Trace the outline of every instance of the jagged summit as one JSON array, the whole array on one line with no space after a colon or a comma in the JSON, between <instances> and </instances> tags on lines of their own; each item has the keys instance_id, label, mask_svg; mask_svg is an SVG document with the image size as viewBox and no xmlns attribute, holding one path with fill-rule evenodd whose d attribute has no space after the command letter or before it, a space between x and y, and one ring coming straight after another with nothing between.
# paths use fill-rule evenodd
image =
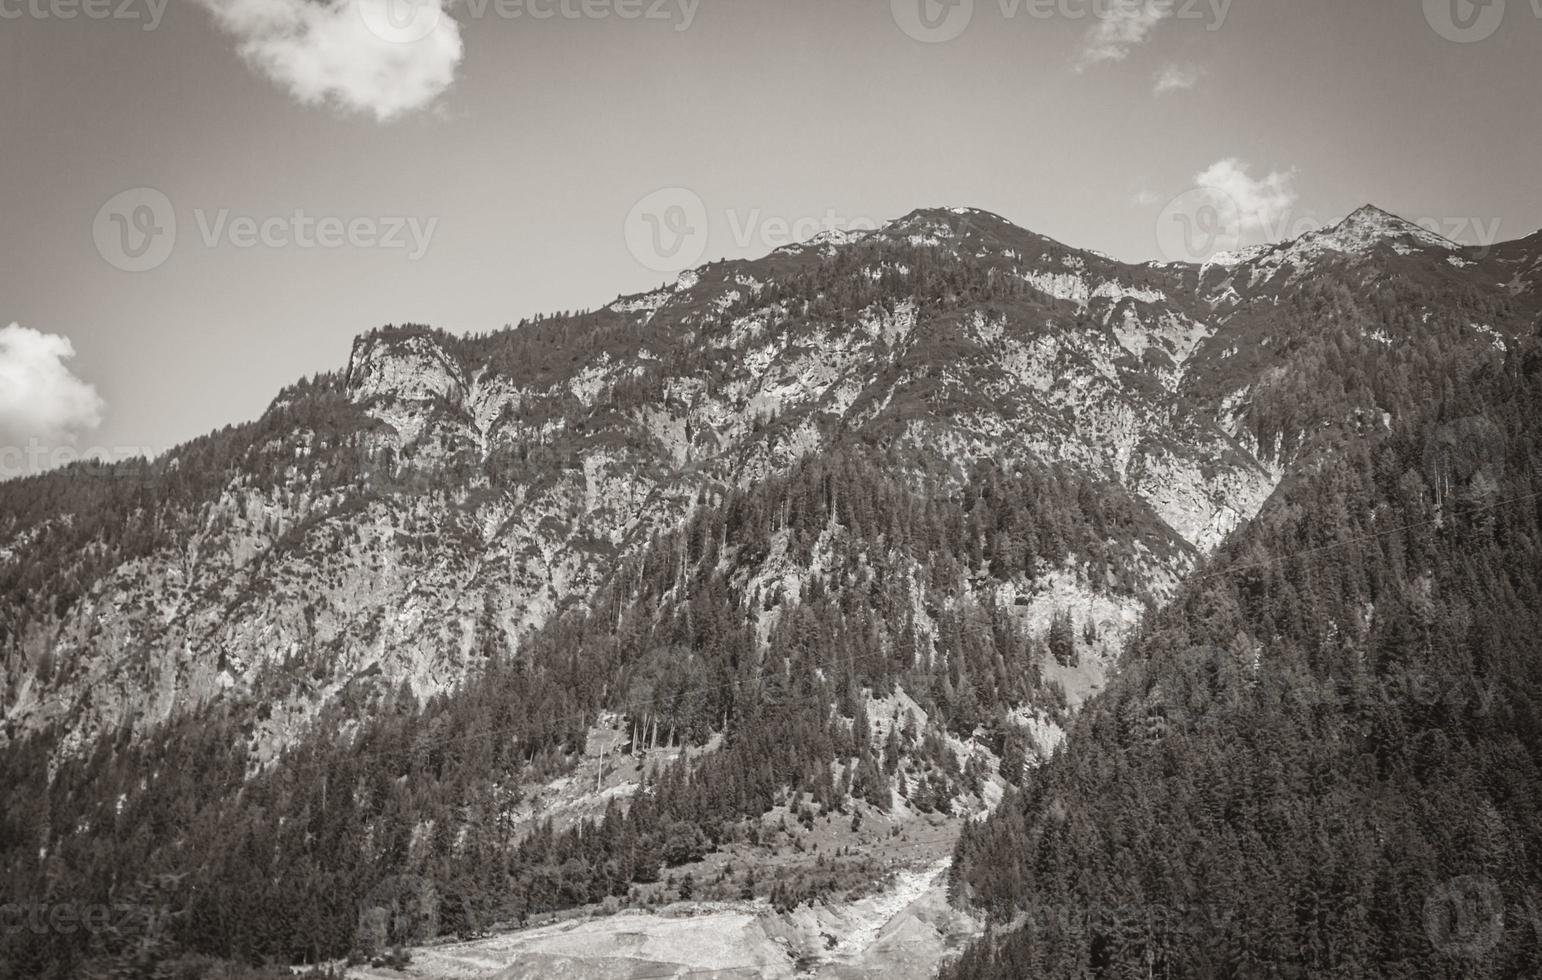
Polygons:
<instances>
[{"instance_id":1,"label":"jagged summit","mask_svg":"<svg viewBox=\"0 0 1542 980\"><path fill-rule=\"evenodd\" d=\"M905 236L913 234L959 238L984 235L999 238L1014 238L1032 233L998 214L980 208L937 206L917 209L884 225L878 233L893 236Z\"/></svg>"},{"instance_id":2,"label":"jagged summit","mask_svg":"<svg viewBox=\"0 0 1542 980\"><path fill-rule=\"evenodd\" d=\"M1219 283L1218 301L1229 302L1233 295L1226 290L1252 290L1264 284L1279 283L1288 286L1323 269L1325 264L1336 265L1347 259L1357 262L1375 255L1386 257L1426 256L1458 267L1460 246L1437 233L1368 203L1332 226L1308 232L1294 239L1248 247L1237 251L1218 253L1200 268L1202 276L1214 273Z\"/></svg>"},{"instance_id":3,"label":"jagged summit","mask_svg":"<svg viewBox=\"0 0 1542 980\"><path fill-rule=\"evenodd\" d=\"M1073 253L1085 261L1128 265L1101 252L1072 245L1031 230L995 212L976 207L932 206L916 209L867 231L828 231L777 251L797 256L812 248L826 251L859 242L880 240L901 241L932 246L966 243L977 256L990 249L1046 254ZM1337 224L1310 231L1295 238L1261 243L1217 253L1198 265L1202 275L1211 270L1231 270L1259 263L1266 274L1291 264L1302 268L1318 259L1334 255L1362 256L1383 248L1402 256L1433 249L1438 253L1461 251L1462 246L1426 227L1368 203L1344 217ZM1191 263L1145 263L1145 268L1181 268ZM1521 241L1530 243L1542 237L1542 232Z\"/></svg>"},{"instance_id":4,"label":"jagged summit","mask_svg":"<svg viewBox=\"0 0 1542 980\"><path fill-rule=\"evenodd\" d=\"M920 220L940 220L948 223L961 225L970 223L993 224L1016 228L1016 224L996 213L983 209L972 207L944 206L916 208L915 210L889 224L901 226Z\"/></svg>"},{"instance_id":5,"label":"jagged summit","mask_svg":"<svg viewBox=\"0 0 1542 980\"><path fill-rule=\"evenodd\" d=\"M1307 233L1292 241L1261 244L1216 255L1206 264L1228 266L1242 264L1278 248L1305 247L1313 251L1324 249L1352 253L1362 253L1388 243L1400 252L1412 247L1452 250L1459 248L1457 244L1431 230L1374 205L1366 204L1345 217L1336 225ZM1023 236L1043 237L993 212L973 207L929 207L918 209L885 224L879 233L895 234L926 229L950 232L956 235L991 233L1004 237ZM1097 256L1102 254L1083 249L1076 249Z\"/></svg>"},{"instance_id":6,"label":"jagged summit","mask_svg":"<svg viewBox=\"0 0 1542 980\"><path fill-rule=\"evenodd\" d=\"M939 206L920 208L872 227L828 228L808 238L776 249L771 255L798 256L814 252L828 254L830 249L876 240L907 241L931 245L968 240L984 240L993 244L1028 237L1040 238L999 215L977 208Z\"/></svg>"},{"instance_id":7,"label":"jagged summit","mask_svg":"<svg viewBox=\"0 0 1542 980\"><path fill-rule=\"evenodd\" d=\"M1330 247L1343 252L1362 253L1383 244L1390 244L1400 250L1411 245L1452 250L1458 247L1448 239L1430 230L1368 203L1355 211L1334 227L1304 237L1319 245Z\"/></svg>"}]
</instances>

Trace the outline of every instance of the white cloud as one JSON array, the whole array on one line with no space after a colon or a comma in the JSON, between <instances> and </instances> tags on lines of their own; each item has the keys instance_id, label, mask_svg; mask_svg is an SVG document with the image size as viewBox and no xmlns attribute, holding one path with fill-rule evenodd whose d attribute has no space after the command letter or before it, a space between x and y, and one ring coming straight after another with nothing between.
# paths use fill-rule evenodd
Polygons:
<instances>
[{"instance_id":1,"label":"white cloud","mask_svg":"<svg viewBox=\"0 0 1542 980\"><path fill-rule=\"evenodd\" d=\"M1123 61L1132 49L1144 42L1155 27L1174 12L1171 0L1110 0L1107 8L1099 13L1098 21L1089 30L1080 55L1079 70L1107 61Z\"/></svg>"},{"instance_id":2,"label":"white cloud","mask_svg":"<svg viewBox=\"0 0 1542 980\"><path fill-rule=\"evenodd\" d=\"M1163 198L1161 194L1146 188L1142 188L1135 193L1131 199L1132 204L1139 207L1148 207L1162 202Z\"/></svg>"},{"instance_id":3,"label":"white cloud","mask_svg":"<svg viewBox=\"0 0 1542 980\"><path fill-rule=\"evenodd\" d=\"M8 444L17 445L32 440L44 442L72 442L79 433L95 428L101 423L104 403L92 386L75 376L63 362L75 354L72 343L66 337L44 333L14 323L0 329L0 438Z\"/></svg>"},{"instance_id":4,"label":"white cloud","mask_svg":"<svg viewBox=\"0 0 1542 980\"><path fill-rule=\"evenodd\" d=\"M1156 75L1154 94L1161 95L1166 93L1193 89L1205 75L1205 70L1198 65L1178 63L1169 63L1161 68Z\"/></svg>"},{"instance_id":5,"label":"white cloud","mask_svg":"<svg viewBox=\"0 0 1542 980\"><path fill-rule=\"evenodd\" d=\"M1249 173L1249 165L1235 158L1226 158L1196 175L1194 184L1210 193L1228 221L1236 224L1240 231L1268 231L1280 227L1299 198L1294 186L1296 171L1276 171L1256 180Z\"/></svg>"},{"instance_id":6,"label":"white cloud","mask_svg":"<svg viewBox=\"0 0 1542 980\"><path fill-rule=\"evenodd\" d=\"M248 62L306 104L331 104L350 111L370 113L382 122L429 105L451 85L464 51L458 23L445 10L446 0L198 0L212 12L221 28L237 39L239 52Z\"/></svg>"}]
</instances>

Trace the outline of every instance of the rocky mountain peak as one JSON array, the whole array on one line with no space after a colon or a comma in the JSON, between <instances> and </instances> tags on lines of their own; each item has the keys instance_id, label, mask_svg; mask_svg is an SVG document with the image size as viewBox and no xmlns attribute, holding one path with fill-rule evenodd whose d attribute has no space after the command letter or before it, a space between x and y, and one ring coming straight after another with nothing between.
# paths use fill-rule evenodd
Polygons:
<instances>
[{"instance_id":1,"label":"rocky mountain peak","mask_svg":"<svg viewBox=\"0 0 1542 980\"><path fill-rule=\"evenodd\" d=\"M1202 269L1201 276L1210 276L1214 300L1227 305L1244 292L1257 295L1260 287L1276 297L1279 290L1292 287L1306 277L1320 274L1324 269L1344 264L1363 265L1361 260L1376 256L1387 258L1425 257L1441 264L1461 268L1460 246L1427 228L1372 205L1364 205L1331 227L1308 232L1297 238L1274 244L1264 244L1214 256Z\"/></svg>"},{"instance_id":2,"label":"rocky mountain peak","mask_svg":"<svg viewBox=\"0 0 1542 980\"><path fill-rule=\"evenodd\" d=\"M1400 250L1412 246L1455 250L1456 245L1444 237L1416 224L1377 207L1368 204L1355 211L1333 228L1306 236L1316 244L1345 252L1362 253L1383 244L1391 244Z\"/></svg>"},{"instance_id":3,"label":"rocky mountain peak","mask_svg":"<svg viewBox=\"0 0 1542 980\"><path fill-rule=\"evenodd\" d=\"M1072 248L1021 226L996 213L976 207L939 207L921 208L886 224L878 233L892 238L926 242L935 239L971 242L978 247L1019 248L1026 246L1037 248L1048 246L1061 251L1090 255L1098 254Z\"/></svg>"},{"instance_id":4,"label":"rocky mountain peak","mask_svg":"<svg viewBox=\"0 0 1542 980\"><path fill-rule=\"evenodd\" d=\"M414 402L452 397L464 391L465 383L460 367L430 330L402 327L374 331L356 338L353 344L346 374L346 388L354 401L367 401L378 398Z\"/></svg>"}]
</instances>

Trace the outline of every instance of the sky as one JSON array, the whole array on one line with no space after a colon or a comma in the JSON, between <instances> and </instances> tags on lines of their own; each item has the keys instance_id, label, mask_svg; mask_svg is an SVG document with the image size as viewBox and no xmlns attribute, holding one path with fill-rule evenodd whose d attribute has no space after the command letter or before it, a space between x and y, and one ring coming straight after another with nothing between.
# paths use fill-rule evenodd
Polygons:
<instances>
[{"instance_id":1,"label":"sky","mask_svg":"<svg viewBox=\"0 0 1542 980\"><path fill-rule=\"evenodd\" d=\"M456 332L486 332L537 313L594 307L669 280L683 266L724 257L755 256L825 228L862 228L932 205L983 207L1044 235L1131 261L1187 259L1179 222L1224 218L1206 250L1294 236L1371 202L1473 245L1524 237L1542 226L1542 0L1007 0L333 0L0 0L0 364L0 477L48 467L82 455L154 454L213 428L258 417L283 384L346 364L352 337L385 323L424 322Z\"/></svg>"}]
</instances>

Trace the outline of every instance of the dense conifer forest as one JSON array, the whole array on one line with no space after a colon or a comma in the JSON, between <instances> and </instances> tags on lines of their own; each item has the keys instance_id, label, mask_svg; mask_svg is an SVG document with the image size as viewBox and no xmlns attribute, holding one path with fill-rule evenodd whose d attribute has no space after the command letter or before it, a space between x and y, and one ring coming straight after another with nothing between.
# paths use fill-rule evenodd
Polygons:
<instances>
[{"instance_id":1,"label":"dense conifer forest","mask_svg":"<svg viewBox=\"0 0 1542 980\"><path fill-rule=\"evenodd\" d=\"M1080 716L1064 749L988 822L967 832L957 846L951 892L990 917L994 931L943 974L949 980L1033 977L1395 977L1498 978L1542 975L1542 616L1542 349L1535 340L1437 399L1427 412L1381 438L1359 443L1293 487L1204 569L1133 647L1119 681Z\"/></svg>"},{"instance_id":2,"label":"dense conifer forest","mask_svg":"<svg viewBox=\"0 0 1542 980\"><path fill-rule=\"evenodd\" d=\"M189 553L206 520L230 523L240 494L261 498L263 547L239 584L188 581L212 619L233 618L272 587L263 572L292 558L301 619L317 589L306 576L352 515L386 501L466 517L484 496L526 502L608 453L681 500L668 532L602 537L566 489L547 520L570 528L561 545L610 563L513 648L490 583L473 589L469 681L426 701L368 668L348 677L277 759L259 752L253 731L280 706L325 687L336 646L288 647L240 689L158 726L76 742L66 728L8 729L0 760L0 902L115 909L111 929L3 932L0 977L181 978L224 964L310 964L592 905L626 905L662 881L680 898L697 886L677 870L759 835L759 818L780 809L797 824L904 805L923 815L982 808L992 776L1018 790L958 843L950 896L992 925L948 977L1518 976L1542 973L1539 864L1539 417L1542 355L1517 339L1537 313L1532 296L1497 292L1439 255L1328 256L1301 282L1259 278L1186 361L1122 346L1120 324L1207 319L1199 268L1125 266L977 216L956 220L946 252L902 236L701 269L711 282L637 318L606 307L462 339L424 326L388 327L360 338L354 352L424 345L480 381L522 386L493 422L519 421L500 439L444 438L472 409L439 393L410 403L422 433L394 444L391 395L356 396L349 373L327 373L282 391L262 419L195 440L154 461L82 465L0 485L0 528L27 559L0 563L0 640L9 688L89 708L95 637L58 649L57 632L113 573L141 558ZM742 414L746 437L731 452L691 437L684 399L754 380L731 336L749 323L799 371L801 349L837 354L863 330L862 369L873 376L835 413L826 399ZM1054 576L1147 611L1118 682L1076 719L1068 743L1042 768L1022 719L1073 726L1054 668L1075 669L1096 632L1077 609L1058 608L1032 636L1012 601ZM1206 472L1146 478L1206 419L1196 469L1284 478L1263 513L1208 559L1152 509L1156 493L1202 485ZM563 825L522 815L534 792L576 770L600 729L623 732L622 753L650 761L637 795ZM930 444L938 421L967 416L1002 436L1042 423L1043 459L996 448L967 456ZM388 531L445 566L478 551L470 521L425 529L405 506ZM839 869L795 880L750 872L724 886L788 909L843 888ZM1137 396L1109 423L1107 459L1074 465L1055 457L1102 396ZM1106 275L1102 307L1047 292L1042 267ZM683 411L680 458L642 418L656 406ZM870 718L869 705L902 689L926 718ZM1013 350L1056 349L1039 379L988 337L1012 335ZM151 611L121 657L144 660L164 624ZM593 391L575 381L598 358L628 364ZM828 440L806 457L791 449L804 426ZM1176 297L1146 311L1134 297L1159 287ZM728 466L761 452L787 453L763 468ZM382 905L399 913L383 924L360 914Z\"/></svg>"},{"instance_id":3,"label":"dense conifer forest","mask_svg":"<svg viewBox=\"0 0 1542 980\"><path fill-rule=\"evenodd\" d=\"M420 940L617 897L723 844L754 834L752 819L783 803L809 815L845 812L849 799L885 809L896 785L918 811L949 810L955 799L980 794L987 771L958 763L945 738L982 736L1010 760L1007 775L1020 779L1025 749L1005 713L1032 705L1063 720L1062 692L1039 677L1049 648L1025 636L1008 610L975 599L967 583L983 575L1028 581L1079 556L1077 574L1102 582L1127 580L1135 550L1108 547L1111 540L1137 541L1154 522L1144 506L1061 474L985 469L961 486L929 495L900 485L854 449L700 507L688 525L618 570L593 607L562 616L519 652L485 649L486 666L466 689L421 705L407 691L359 692L301 744L264 768L248 751L239 707L186 717L146 740L121 739L50 767L51 742L39 738L3 755L0 843L7 900L108 905L153 894L153 909L176 910L148 953L136 937L8 934L0 958L15 977L137 976L192 954L248 963L322 961L354 950L364 901L403 880L427 882L448 901L430 934L389 937ZM657 772L641 797L574 827L520 826L508 817L526 787L570 769L602 710L623 714L635 750L721 741L697 766L681 759ZM901 725L885 741L875 737L865 704L900 684L927 711L930 726ZM764 590L748 605L747 578L773 552L812 575L800 599ZM935 636L918 631L910 589L938 614ZM790 906L820 896L814 883L770 896ZM762 654L754 637L755 622L772 622Z\"/></svg>"}]
</instances>

